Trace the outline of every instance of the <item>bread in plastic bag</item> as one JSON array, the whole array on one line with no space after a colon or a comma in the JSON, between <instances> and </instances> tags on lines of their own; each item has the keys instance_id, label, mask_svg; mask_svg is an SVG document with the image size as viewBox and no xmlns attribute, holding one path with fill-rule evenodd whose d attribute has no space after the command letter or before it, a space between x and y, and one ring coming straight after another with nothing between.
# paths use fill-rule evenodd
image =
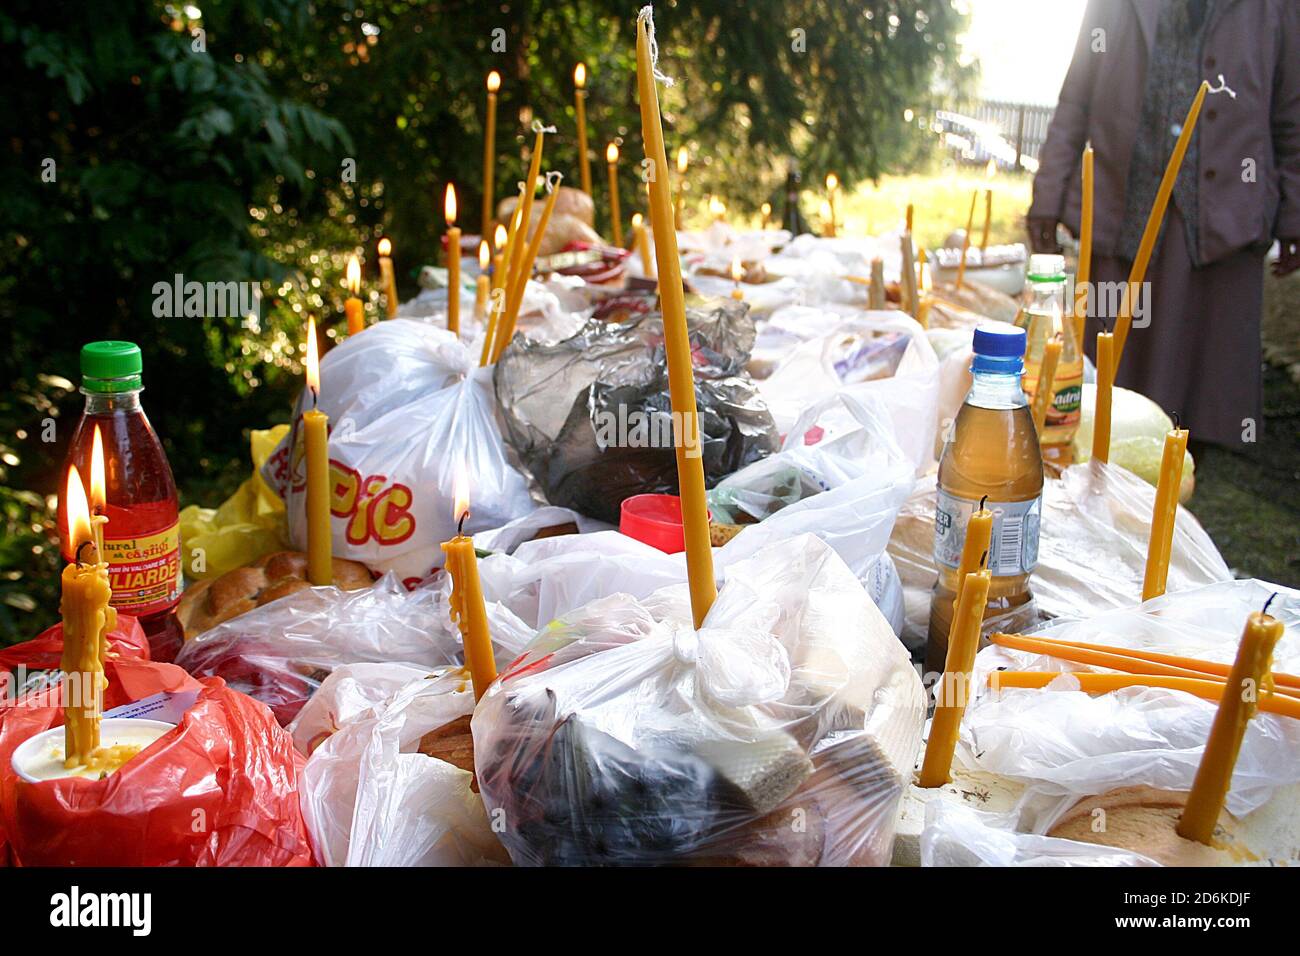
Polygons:
<instances>
[{"instance_id":1,"label":"bread in plastic bag","mask_svg":"<svg viewBox=\"0 0 1300 956\"><path fill-rule=\"evenodd\" d=\"M1179 690L1134 687L1094 696L1070 688L1069 672L1096 669L1046 656L991 645L978 654L973 674L977 694L966 710L955 760L960 766L1016 780L1025 789L1010 817L994 820L951 814L927 815L921 853L931 844L931 862L953 861L953 845L963 842L985 862L1004 858L987 847L1006 843L1002 834L979 834L982 826L1036 835L1035 841L1014 843L1081 864L1108 863L1104 848L1045 835L1078 801L1134 787L1177 793L1191 789L1217 705ZM1035 632L1044 637L1160 652L1231 664L1246 618L1276 592L1270 611L1287 629L1274 654L1274 670L1293 674L1300 666L1300 592L1253 580L1220 582L1155 598L1138 607L1108 611L1083 620L1061 620ZM1273 852L1292 862L1300 857L1300 721L1261 711L1248 724L1225 807L1243 826L1262 859ZM1061 683L1040 690L987 688L987 677L997 669L1061 671Z\"/></svg>"},{"instance_id":2,"label":"bread in plastic bag","mask_svg":"<svg viewBox=\"0 0 1300 956\"><path fill-rule=\"evenodd\" d=\"M449 576L443 574L437 581L408 592L391 572L368 589L347 592L333 587L314 587L295 592L211 629L186 642L176 662L195 676L216 676L270 707L281 724L288 724L332 670L347 663L397 661L427 668L459 663L464 653L460 634L448 615ZM529 632L504 616L491 617L498 654L506 661L523 647Z\"/></svg>"},{"instance_id":3,"label":"bread in plastic bag","mask_svg":"<svg viewBox=\"0 0 1300 956\"><path fill-rule=\"evenodd\" d=\"M1091 462L1069 466L1058 479L1045 478L1038 563L1030 582L1036 613L1048 617L1090 616L1110 608L1130 608L1140 603L1155 488L1121 467ZM888 548L904 585L908 618L903 637L909 647L923 646L928 628L930 597L937 575L933 555L935 475L921 479L900 513ZM1175 526L1167 588L1172 593L1232 578L1231 573L1211 539L1190 511L1179 507ZM1025 630L1033 625L1018 608L1005 619L986 619L984 630Z\"/></svg>"},{"instance_id":4,"label":"bread in plastic bag","mask_svg":"<svg viewBox=\"0 0 1300 956\"><path fill-rule=\"evenodd\" d=\"M553 345L517 340L497 362L495 384L507 438L549 502L616 525L622 500L640 493L676 493L678 485L666 363L664 359L661 317L653 314L618 324L589 321L576 336ZM779 443L772 419L744 370L754 335L753 323L739 303L729 300L687 309L693 355L702 459L708 485L777 449Z\"/></svg>"},{"instance_id":5,"label":"bread in plastic bag","mask_svg":"<svg viewBox=\"0 0 1300 956\"><path fill-rule=\"evenodd\" d=\"M377 571L393 570L407 583L417 582L444 562L439 543L455 535L453 480L460 463L473 478L473 508L465 528L470 532L496 527L535 509L524 475L513 465L497 424L490 368L477 367L478 355L446 331L414 320L392 319L373 325L330 350L321 361L320 408L330 419L331 501L334 556L356 560ZM300 551L305 547L305 471L301 416L311 399L301 395L291 431L264 466L263 475L286 502L291 540Z\"/></svg>"},{"instance_id":6,"label":"bread in plastic bag","mask_svg":"<svg viewBox=\"0 0 1300 956\"><path fill-rule=\"evenodd\" d=\"M452 732L464 739L474 704L473 690L462 668L423 669L400 663L346 664L330 674L290 728L300 750L309 753L300 788L303 813L312 837L318 863L333 866L459 866L509 863L508 857L493 831L479 795L472 788L473 770L431 755L425 736Z\"/></svg>"},{"instance_id":7,"label":"bread in plastic bag","mask_svg":"<svg viewBox=\"0 0 1300 956\"><path fill-rule=\"evenodd\" d=\"M1109 460L1111 464L1124 467L1154 486L1158 481L1166 434L1174 427L1174 423L1154 401L1140 393L1115 386L1112 393L1112 425ZM1072 443L1072 451L1077 462L1090 461L1095 417L1096 385L1084 383L1082 391L1080 421ZM1179 500L1185 504L1190 498L1195 488L1195 463L1190 452L1185 452L1183 470L1180 483Z\"/></svg>"},{"instance_id":8,"label":"bread in plastic bag","mask_svg":"<svg viewBox=\"0 0 1300 956\"><path fill-rule=\"evenodd\" d=\"M298 785L303 759L267 708L214 678L195 680L175 665L128 658L106 661L106 709L161 694L192 695L194 700L175 727L105 779L72 778L31 783L18 777L11 766L14 749L33 736L64 722L61 706L23 702L0 713L0 828L9 838L12 863L31 866L312 866L312 850L299 806Z\"/></svg>"},{"instance_id":9,"label":"bread in plastic bag","mask_svg":"<svg viewBox=\"0 0 1300 956\"><path fill-rule=\"evenodd\" d=\"M691 625L684 584L659 592L642 602L617 593L580 608L547 626L482 698L473 718L476 769L488 813L503 812L502 841L516 864L840 865L888 863L894 815L916 753L924 707L919 679L880 613L845 564L823 543L807 534L781 543L734 567L699 633Z\"/></svg>"}]
</instances>

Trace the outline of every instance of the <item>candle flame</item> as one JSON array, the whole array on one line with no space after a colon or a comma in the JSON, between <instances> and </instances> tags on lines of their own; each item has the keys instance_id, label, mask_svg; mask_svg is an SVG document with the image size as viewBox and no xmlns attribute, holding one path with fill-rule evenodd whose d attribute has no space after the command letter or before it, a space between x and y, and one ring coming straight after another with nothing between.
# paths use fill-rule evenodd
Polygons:
<instances>
[{"instance_id":1,"label":"candle flame","mask_svg":"<svg viewBox=\"0 0 1300 956\"><path fill-rule=\"evenodd\" d=\"M580 62L575 67L573 73L573 78L576 88L580 90L585 88L586 80L586 68L584 63Z\"/></svg>"},{"instance_id":2,"label":"candle flame","mask_svg":"<svg viewBox=\"0 0 1300 956\"><path fill-rule=\"evenodd\" d=\"M349 291L355 296L360 293L361 271L359 260L354 253L349 259L346 269L346 285Z\"/></svg>"},{"instance_id":3,"label":"candle flame","mask_svg":"<svg viewBox=\"0 0 1300 956\"><path fill-rule=\"evenodd\" d=\"M486 272L490 262L490 254L487 241L480 241L478 253L478 259L481 272Z\"/></svg>"},{"instance_id":4,"label":"candle flame","mask_svg":"<svg viewBox=\"0 0 1300 956\"><path fill-rule=\"evenodd\" d=\"M487 89L489 93L494 94L499 90L501 82L500 74L496 71L492 69L487 76L486 83Z\"/></svg>"},{"instance_id":5,"label":"candle flame","mask_svg":"<svg viewBox=\"0 0 1300 956\"><path fill-rule=\"evenodd\" d=\"M639 212L633 214L631 222L634 229L640 227L643 221L643 216Z\"/></svg>"},{"instance_id":6,"label":"candle flame","mask_svg":"<svg viewBox=\"0 0 1300 956\"><path fill-rule=\"evenodd\" d=\"M619 151L618 147L615 143L611 143L607 146L606 155L607 163L612 164L617 163L619 156Z\"/></svg>"},{"instance_id":7,"label":"candle flame","mask_svg":"<svg viewBox=\"0 0 1300 956\"><path fill-rule=\"evenodd\" d=\"M761 211L762 215L766 217L770 215L772 211L772 207L770 202L764 202L761 206Z\"/></svg>"},{"instance_id":8,"label":"candle flame","mask_svg":"<svg viewBox=\"0 0 1300 956\"><path fill-rule=\"evenodd\" d=\"M740 258L736 256L732 258L731 267L731 277L736 283L740 282L744 274L743 266Z\"/></svg>"},{"instance_id":9,"label":"candle flame","mask_svg":"<svg viewBox=\"0 0 1300 956\"><path fill-rule=\"evenodd\" d=\"M508 234L505 226L501 224L497 224L494 231L493 238L493 246L495 250L500 251L504 249L508 239Z\"/></svg>"},{"instance_id":10,"label":"candle flame","mask_svg":"<svg viewBox=\"0 0 1300 956\"><path fill-rule=\"evenodd\" d=\"M716 196L711 196L709 202L709 208L711 213L715 218L720 219L725 216L727 209L726 204Z\"/></svg>"},{"instance_id":11,"label":"candle flame","mask_svg":"<svg viewBox=\"0 0 1300 956\"><path fill-rule=\"evenodd\" d=\"M689 154L686 146L680 146L676 155L676 164L679 174L685 174L688 168L689 162Z\"/></svg>"},{"instance_id":12,"label":"candle flame","mask_svg":"<svg viewBox=\"0 0 1300 956\"><path fill-rule=\"evenodd\" d=\"M468 514L470 505L469 496L469 484L466 466L463 459L456 464L453 487L454 493L454 501L453 520L458 523L461 521L462 517Z\"/></svg>"},{"instance_id":13,"label":"candle flame","mask_svg":"<svg viewBox=\"0 0 1300 956\"><path fill-rule=\"evenodd\" d=\"M826 189L831 192L834 192L838 187L839 183L837 175L832 172L827 174L825 181Z\"/></svg>"},{"instance_id":14,"label":"candle flame","mask_svg":"<svg viewBox=\"0 0 1300 956\"><path fill-rule=\"evenodd\" d=\"M386 237L379 239L377 248L378 256L387 257L391 256L392 244L390 240Z\"/></svg>"},{"instance_id":15,"label":"candle flame","mask_svg":"<svg viewBox=\"0 0 1300 956\"><path fill-rule=\"evenodd\" d=\"M78 470L74 464L69 470L64 501L69 531L69 543L74 556L81 544L93 540L90 516L90 510L85 490Z\"/></svg>"},{"instance_id":16,"label":"candle flame","mask_svg":"<svg viewBox=\"0 0 1300 956\"><path fill-rule=\"evenodd\" d=\"M106 484L105 461L102 436L100 426L96 423L93 435L91 465L90 500L91 507L98 512L103 511L106 506Z\"/></svg>"},{"instance_id":17,"label":"candle flame","mask_svg":"<svg viewBox=\"0 0 1300 956\"><path fill-rule=\"evenodd\" d=\"M449 227L454 227L457 214L457 204L454 184L449 183L446 190L444 202L444 210L446 222Z\"/></svg>"},{"instance_id":18,"label":"candle flame","mask_svg":"<svg viewBox=\"0 0 1300 956\"><path fill-rule=\"evenodd\" d=\"M309 316L307 330L305 370L306 370L306 382L313 395L319 395L320 384L318 350L314 318Z\"/></svg>"}]
</instances>

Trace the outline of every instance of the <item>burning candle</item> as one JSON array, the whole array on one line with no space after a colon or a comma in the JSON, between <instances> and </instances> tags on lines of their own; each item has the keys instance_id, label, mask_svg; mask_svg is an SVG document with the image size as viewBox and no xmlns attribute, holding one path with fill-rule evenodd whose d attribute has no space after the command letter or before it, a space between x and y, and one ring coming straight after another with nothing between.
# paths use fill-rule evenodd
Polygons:
<instances>
[{"instance_id":1,"label":"burning candle","mask_svg":"<svg viewBox=\"0 0 1300 956\"><path fill-rule=\"evenodd\" d=\"M643 274L647 277L653 277L654 273L650 248L648 230L640 213L633 214L632 222L634 237L634 245L639 251Z\"/></svg>"},{"instance_id":2,"label":"burning candle","mask_svg":"<svg viewBox=\"0 0 1300 956\"><path fill-rule=\"evenodd\" d=\"M660 285L661 305L672 412L685 434L677 434L675 452L681 500L689 590L695 627L700 628L716 596L702 457L687 450L699 448L699 428L689 334L687 326L677 238L673 220L672 190L667 176L659 174L650 181L650 213ZM655 171L668 169L651 52L650 11L648 6L638 14L636 55L638 94L645 154Z\"/></svg>"},{"instance_id":3,"label":"burning candle","mask_svg":"<svg viewBox=\"0 0 1300 956\"><path fill-rule=\"evenodd\" d=\"M1232 776L1247 726L1257 709L1259 694L1271 694L1270 676L1274 647L1284 634L1284 623L1266 614L1271 597L1262 611L1251 613L1248 617L1232 670L1225 685L1202 758L1176 831L1182 838L1210 845L1229 790Z\"/></svg>"},{"instance_id":4,"label":"burning candle","mask_svg":"<svg viewBox=\"0 0 1300 956\"><path fill-rule=\"evenodd\" d=\"M481 698L497 675L486 611L472 538L463 534L464 523L469 514L468 481L463 463L458 466L455 482L454 518L457 524L457 535L440 545L446 556L445 565L454 582L450 598L450 613L462 636L466 666L470 672L476 700Z\"/></svg>"},{"instance_id":5,"label":"burning candle","mask_svg":"<svg viewBox=\"0 0 1300 956\"><path fill-rule=\"evenodd\" d=\"M380 238L377 248L382 282L385 290L386 308L387 317L391 319L396 316L398 308L398 300L393 265L391 257L392 244L388 237Z\"/></svg>"},{"instance_id":6,"label":"burning candle","mask_svg":"<svg viewBox=\"0 0 1300 956\"><path fill-rule=\"evenodd\" d=\"M110 606L111 592L107 565L96 546L89 505L78 469L73 465L69 471L65 494L65 509L68 516L70 550L75 558L62 572L60 609L63 627L63 648L61 666L64 675L65 767L69 769L86 764L100 744L100 716L102 712L102 692L107 683L103 672L108 633L117 625L116 611Z\"/></svg>"},{"instance_id":7,"label":"burning candle","mask_svg":"<svg viewBox=\"0 0 1300 956\"><path fill-rule=\"evenodd\" d=\"M769 228L770 221L772 210L771 202L763 202L760 208L761 218L761 229L766 230Z\"/></svg>"},{"instance_id":8,"label":"burning candle","mask_svg":"<svg viewBox=\"0 0 1300 956\"><path fill-rule=\"evenodd\" d=\"M823 237L833 237L835 233L833 208L828 200L822 200L819 211L822 224L822 233Z\"/></svg>"},{"instance_id":9,"label":"burning candle","mask_svg":"<svg viewBox=\"0 0 1300 956\"><path fill-rule=\"evenodd\" d=\"M606 158L609 178L611 229L614 245L622 247L623 237L619 201L617 175L617 170L619 155L619 150L617 144L611 143L607 145Z\"/></svg>"},{"instance_id":10,"label":"burning candle","mask_svg":"<svg viewBox=\"0 0 1300 956\"><path fill-rule=\"evenodd\" d=\"M481 218L481 230L485 235L493 218L495 147L495 134L497 107L497 94L501 81L500 74L494 70L489 72L486 80L487 96L487 115L484 140L484 162L482 207Z\"/></svg>"},{"instance_id":11,"label":"burning candle","mask_svg":"<svg viewBox=\"0 0 1300 956\"><path fill-rule=\"evenodd\" d=\"M312 585L328 585L333 584L331 527L329 489L328 432L328 417L317 408L320 388L318 352L314 319L309 316L307 333L306 380L312 399L312 408L303 412L302 419L305 436L307 474L305 504L307 531L307 576Z\"/></svg>"},{"instance_id":12,"label":"burning candle","mask_svg":"<svg viewBox=\"0 0 1300 956\"><path fill-rule=\"evenodd\" d=\"M447 328L454 334L459 335L460 292L460 247L461 231L455 224L457 213L456 195L454 185L449 183L445 192L444 209L447 226L446 236L448 276L448 301Z\"/></svg>"},{"instance_id":13,"label":"burning candle","mask_svg":"<svg viewBox=\"0 0 1300 956\"><path fill-rule=\"evenodd\" d=\"M585 108L586 88L586 68L584 63L580 62L574 68L573 75L577 124L580 182L582 191L588 195L592 195Z\"/></svg>"},{"instance_id":14,"label":"burning candle","mask_svg":"<svg viewBox=\"0 0 1300 956\"><path fill-rule=\"evenodd\" d=\"M1165 593L1185 454L1189 435L1187 429L1175 428L1166 434L1154 503L1143 588L1143 601Z\"/></svg>"},{"instance_id":15,"label":"burning candle","mask_svg":"<svg viewBox=\"0 0 1300 956\"><path fill-rule=\"evenodd\" d=\"M742 302L744 297L740 287L744 272L740 258L737 256L732 259L730 270L733 281L733 289L731 293L732 298Z\"/></svg>"},{"instance_id":16,"label":"burning candle","mask_svg":"<svg viewBox=\"0 0 1300 956\"><path fill-rule=\"evenodd\" d=\"M89 503L90 517L96 549L100 556L100 560L107 562L108 557L104 550L103 527L107 523L106 476L105 460L102 436L100 425L96 423L94 429L92 443L90 497Z\"/></svg>"},{"instance_id":17,"label":"burning candle","mask_svg":"<svg viewBox=\"0 0 1300 956\"><path fill-rule=\"evenodd\" d=\"M489 291L489 271L491 258L486 240L480 241L478 254L479 272L476 281L475 318L481 320L485 317Z\"/></svg>"},{"instance_id":18,"label":"burning candle","mask_svg":"<svg viewBox=\"0 0 1300 956\"><path fill-rule=\"evenodd\" d=\"M363 305L359 297L361 269L358 258L354 253L347 262L345 284L350 294L345 301L345 312L349 336L357 334L365 328Z\"/></svg>"}]
</instances>

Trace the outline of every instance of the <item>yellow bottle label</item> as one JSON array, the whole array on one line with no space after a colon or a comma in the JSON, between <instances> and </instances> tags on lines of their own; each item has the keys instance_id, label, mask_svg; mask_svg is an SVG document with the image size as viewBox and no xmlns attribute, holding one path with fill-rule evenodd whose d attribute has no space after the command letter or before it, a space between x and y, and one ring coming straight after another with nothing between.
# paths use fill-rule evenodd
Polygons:
<instances>
[{"instance_id":1,"label":"yellow bottle label","mask_svg":"<svg viewBox=\"0 0 1300 956\"><path fill-rule=\"evenodd\" d=\"M168 609L179 599L181 592L179 522L151 535L125 538L104 537L104 558L108 563L113 607L136 616L144 616Z\"/></svg>"}]
</instances>

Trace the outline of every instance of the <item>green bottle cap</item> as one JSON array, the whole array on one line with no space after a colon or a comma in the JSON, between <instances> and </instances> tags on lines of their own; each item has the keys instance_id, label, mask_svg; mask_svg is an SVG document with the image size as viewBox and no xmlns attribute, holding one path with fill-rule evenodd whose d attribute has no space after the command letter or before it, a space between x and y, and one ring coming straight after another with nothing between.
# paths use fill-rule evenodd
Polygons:
<instances>
[{"instance_id":1,"label":"green bottle cap","mask_svg":"<svg viewBox=\"0 0 1300 956\"><path fill-rule=\"evenodd\" d=\"M83 387L87 391L102 393L112 393L136 390L142 387L142 360L140 348L134 343L122 341L100 341L86 344L82 349L80 359Z\"/></svg>"}]
</instances>

